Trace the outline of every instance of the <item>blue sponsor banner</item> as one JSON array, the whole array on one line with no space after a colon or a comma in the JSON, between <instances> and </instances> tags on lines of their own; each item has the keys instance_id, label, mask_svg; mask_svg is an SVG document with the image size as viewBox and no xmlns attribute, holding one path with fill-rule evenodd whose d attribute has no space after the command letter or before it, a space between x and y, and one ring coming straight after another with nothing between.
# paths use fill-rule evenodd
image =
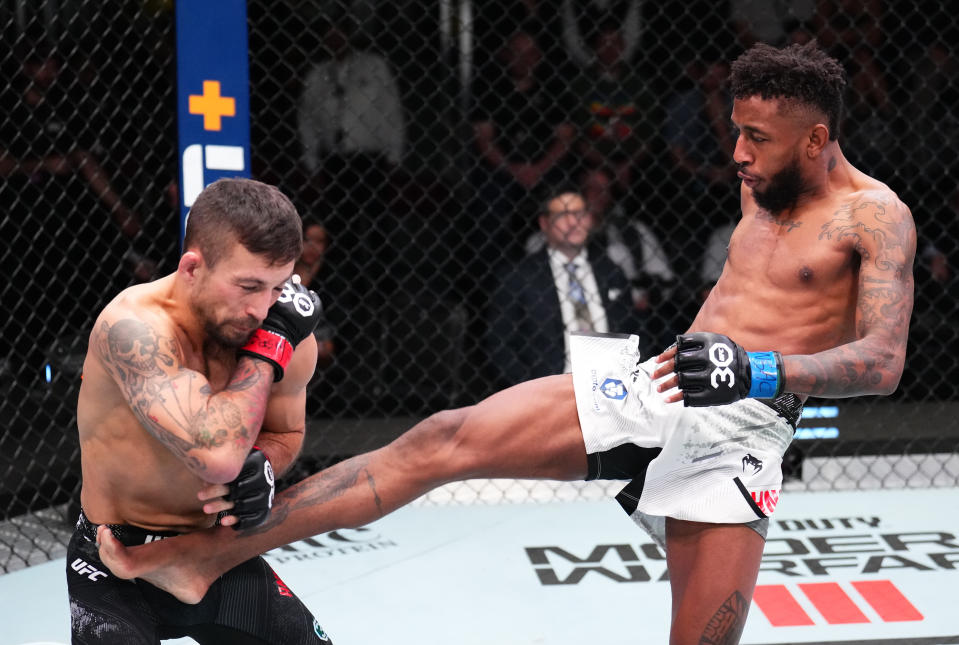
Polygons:
<instances>
[{"instance_id":1,"label":"blue sponsor banner","mask_svg":"<svg viewBox=\"0 0 959 645\"><path fill-rule=\"evenodd\" d=\"M177 69L180 209L181 215L181 240L190 206L205 186L222 177L249 176L250 160L247 21L245 0L177 0L176 6Z\"/></svg>"}]
</instances>

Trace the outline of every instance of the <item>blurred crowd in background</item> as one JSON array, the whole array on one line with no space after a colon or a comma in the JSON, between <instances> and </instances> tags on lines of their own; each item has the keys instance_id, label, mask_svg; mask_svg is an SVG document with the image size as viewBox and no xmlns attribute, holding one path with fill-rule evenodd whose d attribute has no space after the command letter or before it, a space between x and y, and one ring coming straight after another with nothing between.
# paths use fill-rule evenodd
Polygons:
<instances>
[{"instance_id":1,"label":"blurred crowd in background","mask_svg":"<svg viewBox=\"0 0 959 645\"><path fill-rule=\"evenodd\" d=\"M296 270L324 301L327 320L317 332L321 353L308 410L317 417L413 415L475 400L508 384L565 369L565 337L573 328L639 334L647 354L662 349L687 326L720 272L740 202L726 80L731 60L756 41L782 45L814 39L845 66L850 83L839 138L850 162L889 185L912 209L920 236L916 302L906 374L897 397L915 400L959 397L955 315L959 306L959 182L956 178L959 76L957 3L818 0L647 1L637 0L488 0L477 2L249 0L252 177L280 186L304 217L305 248ZM0 245L3 349L0 379L31 391L48 383L51 369L70 375L97 312L120 288L173 271L179 252L173 3L111 0L7 1L0 4L2 95L0 117Z\"/></svg>"}]
</instances>

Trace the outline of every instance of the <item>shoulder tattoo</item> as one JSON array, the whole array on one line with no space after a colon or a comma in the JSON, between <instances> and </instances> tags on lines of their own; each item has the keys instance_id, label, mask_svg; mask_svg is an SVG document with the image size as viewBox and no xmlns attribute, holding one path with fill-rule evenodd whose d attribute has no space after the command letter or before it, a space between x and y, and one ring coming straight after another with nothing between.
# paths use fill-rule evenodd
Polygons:
<instances>
[{"instance_id":1,"label":"shoulder tattoo","mask_svg":"<svg viewBox=\"0 0 959 645\"><path fill-rule=\"evenodd\" d=\"M203 466L198 459L189 455L191 449L221 446L231 441L239 447L248 444L251 431L242 423L243 416L239 407L228 399L209 404L210 384L197 385L198 373L183 367L180 349L174 338L161 335L150 325L138 319L122 319L113 324L103 322L95 332L92 340L103 363L114 375L127 400L132 411L144 428L176 454L192 462L194 468L202 470ZM230 390L248 390L260 378L256 370L250 369L231 383Z\"/></svg>"},{"instance_id":2,"label":"shoulder tattoo","mask_svg":"<svg viewBox=\"0 0 959 645\"><path fill-rule=\"evenodd\" d=\"M877 195L843 204L821 228L819 238L838 241L849 239L864 263L872 262L874 267L894 280L903 280L911 269L915 246L915 229L909 209L898 199L891 195Z\"/></svg>"},{"instance_id":3,"label":"shoulder tattoo","mask_svg":"<svg viewBox=\"0 0 959 645\"><path fill-rule=\"evenodd\" d=\"M132 384L143 379L160 374L164 366L169 368L180 362L179 349L172 337L160 337L151 326L137 319L122 319L112 325L104 321L94 335L94 340L99 355L108 368L115 372L120 381L126 384Z\"/></svg>"}]
</instances>

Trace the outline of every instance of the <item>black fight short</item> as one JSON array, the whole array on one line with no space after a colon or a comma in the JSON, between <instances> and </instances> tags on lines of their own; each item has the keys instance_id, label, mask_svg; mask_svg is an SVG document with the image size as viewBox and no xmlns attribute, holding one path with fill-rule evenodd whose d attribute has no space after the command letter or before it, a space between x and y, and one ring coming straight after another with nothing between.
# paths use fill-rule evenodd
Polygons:
<instances>
[{"instance_id":1,"label":"black fight short","mask_svg":"<svg viewBox=\"0 0 959 645\"><path fill-rule=\"evenodd\" d=\"M125 580L114 577L99 558L95 542L97 526L87 520L82 511L67 551L66 570L71 613L72 644L77 645L127 645L156 644L162 639L190 637L202 645L308 645L329 645L331 641L309 610L286 586L262 557L251 559L229 571L215 582L201 602L195 605L182 603L173 596L141 580ZM175 535L170 532L152 532L133 526L109 525L115 536L125 545L132 546Z\"/></svg>"}]
</instances>

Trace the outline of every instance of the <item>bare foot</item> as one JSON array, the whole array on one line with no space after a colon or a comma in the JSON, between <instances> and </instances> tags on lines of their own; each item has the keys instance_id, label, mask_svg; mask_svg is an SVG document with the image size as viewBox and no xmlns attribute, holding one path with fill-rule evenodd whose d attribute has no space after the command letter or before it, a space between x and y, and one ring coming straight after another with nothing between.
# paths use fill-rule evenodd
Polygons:
<instances>
[{"instance_id":1,"label":"bare foot","mask_svg":"<svg viewBox=\"0 0 959 645\"><path fill-rule=\"evenodd\" d=\"M169 538L141 546L127 547L120 543L106 526L99 526L97 535L100 557L114 575L123 579L140 578L171 594L182 602L189 604L200 603L213 580L206 580L198 569L195 563L189 563L179 555L176 545L168 544L182 539L182 537Z\"/></svg>"}]
</instances>

